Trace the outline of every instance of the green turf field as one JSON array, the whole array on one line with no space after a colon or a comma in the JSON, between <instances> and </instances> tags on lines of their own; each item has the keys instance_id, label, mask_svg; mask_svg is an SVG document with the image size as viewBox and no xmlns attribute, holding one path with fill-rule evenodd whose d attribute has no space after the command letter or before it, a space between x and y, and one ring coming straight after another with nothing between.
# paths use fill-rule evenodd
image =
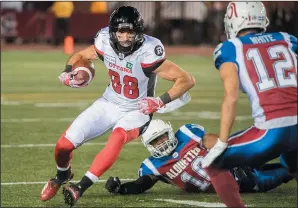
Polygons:
<instances>
[{"instance_id":1,"label":"green turf field","mask_svg":"<svg viewBox=\"0 0 298 208\"><path fill-rule=\"evenodd\" d=\"M45 182L55 174L54 145L60 135L74 118L97 98L101 96L108 82L107 71L99 61L95 61L96 71L96 77L90 85L83 89L73 89L63 86L58 80L58 76L64 68L67 56L62 53L54 52L1 52L1 71L1 206L20 206L25 207L48 206L65 207L61 192L49 202L41 202L39 198L40 192ZM156 114L155 118L162 118L170 120L175 129L186 123L197 123L204 126L208 132L218 133L219 127L220 105L222 98L222 86L217 73L213 66L211 58L205 58L194 56L181 56L167 57L192 74L196 77L197 84L191 91L192 99L190 103L177 111L172 113L161 115ZM159 183L147 193L136 196L115 196L108 193L104 188L104 183L100 182L91 187L78 202L76 206L109 207L170 207L177 206L181 207L190 206L211 206L215 204L199 204L204 202L213 203L220 202L215 194L189 194L181 191L173 186ZM264 194L241 194L244 201L248 206L261 207L297 207L297 184L293 181ZM118 160L110 170L100 178L104 180L111 176L118 176L124 179L129 179L137 177L137 171L141 162L148 156L148 152L138 140L126 146L122 151ZM94 157L103 146L108 134L90 141L95 144L82 146L74 152L72 166L75 173L74 180L78 180L85 174ZM233 131L237 131L249 127L252 123L250 116L251 111L246 97L241 95L238 107L237 118ZM155 93L159 95L171 86L167 83L160 79Z\"/></svg>"}]
</instances>

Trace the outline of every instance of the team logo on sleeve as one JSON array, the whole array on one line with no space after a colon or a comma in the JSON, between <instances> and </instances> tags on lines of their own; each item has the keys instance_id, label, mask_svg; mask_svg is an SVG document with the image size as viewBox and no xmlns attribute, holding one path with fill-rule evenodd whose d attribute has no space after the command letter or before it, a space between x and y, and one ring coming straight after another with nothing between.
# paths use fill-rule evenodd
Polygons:
<instances>
[{"instance_id":1,"label":"team logo on sleeve","mask_svg":"<svg viewBox=\"0 0 298 208\"><path fill-rule=\"evenodd\" d=\"M156 55L158 56L162 56L163 52L164 52L163 48L159 45L157 45L154 50Z\"/></svg>"}]
</instances>

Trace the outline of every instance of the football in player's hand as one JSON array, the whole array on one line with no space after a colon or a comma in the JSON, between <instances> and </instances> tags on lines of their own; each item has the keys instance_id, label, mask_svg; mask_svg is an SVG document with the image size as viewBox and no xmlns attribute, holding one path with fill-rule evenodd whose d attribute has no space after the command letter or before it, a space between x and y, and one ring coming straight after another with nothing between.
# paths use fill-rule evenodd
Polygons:
<instances>
[{"instance_id":1,"label":"football in player's hand","mask_svg":"<svg viewBox=\"0 0 298 208\"><path fill-rule=\"evenodd\" d=\"M85 59L81 59L76 62L75 62L73 66L73 70L77 72L77 73L74 77L74 79L78 81L82 80L83 81L81 85L80 83L80 86L87 86L93 79L95 75L95 73L94 64L89 60Z\"/></svg>"}]
</instances>

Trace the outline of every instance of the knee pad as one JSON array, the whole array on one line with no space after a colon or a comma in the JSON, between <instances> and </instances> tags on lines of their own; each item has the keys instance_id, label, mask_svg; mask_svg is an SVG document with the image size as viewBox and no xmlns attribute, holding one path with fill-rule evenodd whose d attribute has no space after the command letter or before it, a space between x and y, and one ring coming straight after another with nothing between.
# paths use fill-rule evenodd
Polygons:
<instances>
[{"instance_id":1,"label":"knee pad","mask_svg":"<svg viewBox=\"0 0 298 208\"><path fill-rule=\"evenodd\" d=\"M119 140L119 142L121 142L126 143L128 139L128 134L126 130L122 128L118 127L119 128L114 129L110 137L112 137L113 140Z\"/></svg>"}]
</instances>

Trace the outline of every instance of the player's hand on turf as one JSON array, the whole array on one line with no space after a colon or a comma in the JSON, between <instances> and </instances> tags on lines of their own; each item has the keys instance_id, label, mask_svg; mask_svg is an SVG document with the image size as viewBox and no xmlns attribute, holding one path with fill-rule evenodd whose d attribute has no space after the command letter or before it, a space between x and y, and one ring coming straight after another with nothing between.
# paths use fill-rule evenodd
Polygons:
<instances>
[{"instance_id":1,"label":"player's hand on turf","mask_svg":"<svg viewBox=\"0 0 298 208\"><path fill-rule=\"evenodd\" d=\"M160 108L164 106L164 104L160 98L159 97L153 98L155 97L146 97L138 102L138 107L140 112L145 114L147 115L155 112L160 109Z\"/></svg>"},{"instance_id":2,"label":"player's hand on turf","mask_svg":"<svg viewBox=\"0 0 298 208\"><path fill-rule=\"evenodd\" d=\"M115 194L119 192L121 185L121 183L118 177L109 177L109 178L106 183L105 186L105 187L110 193L114 193Z\"/></svg>"},{"instance_id":3,"label":"player's hand on turf","mask_svg":"<svg viewBox=\"0 0 298 208\"><path fill-rule=\"evenodd\" d=\"M207 154L203 159L201 165L204 169L205 168L209 167L214 160L223 153L223 151L227 148L228 144L224 142L222 142L218 137L218 139L215 145L211 148Z\"/></svg>"},{"instance_id":4,"label":"player's hand on turf","mask_svg":"<svg viewBox=\"0 0 298 208\"><path fill-rule=\"evenodd\" d=\"M58 77L61 83L62 83L67 86L74 88L84 87L80 84L84 83L84 80L83 79L77 80L74 78L77 74L79 72L75 71L71 71L73 72L64 72Z\"/></svg>"}]
</instances>

